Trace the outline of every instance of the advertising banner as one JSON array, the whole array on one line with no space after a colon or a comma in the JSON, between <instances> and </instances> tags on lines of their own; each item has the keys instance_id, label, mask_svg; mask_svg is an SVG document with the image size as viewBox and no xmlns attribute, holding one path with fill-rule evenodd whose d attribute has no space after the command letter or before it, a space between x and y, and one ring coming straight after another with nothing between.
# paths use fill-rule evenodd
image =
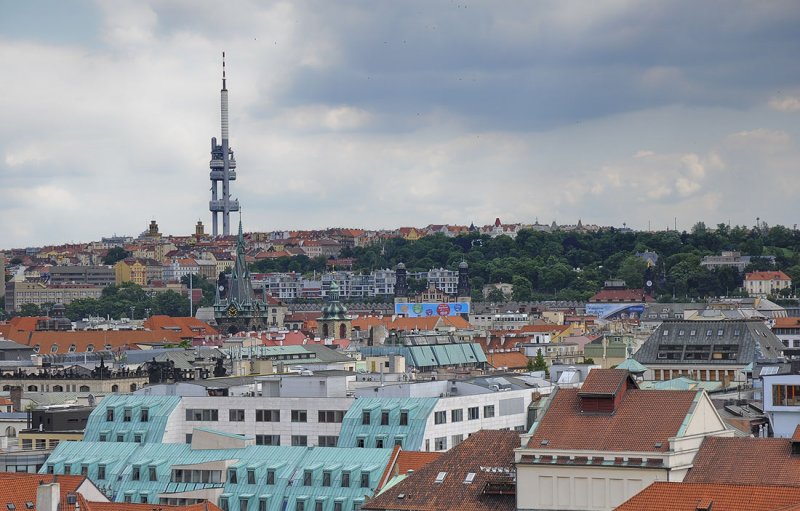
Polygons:
<instances>
[{"instance_id":1,"label":"advertising banner","mask_svg":"<svg viewBox=\"0 0 800 511\"><path fill-rule=\"evenodd\" d=\"M395 314L401 314L407 317L447 316L455 316L470 313L469 302L454 302L452 303L401 303L395 304Z\"/></svg>"}]
</instances>

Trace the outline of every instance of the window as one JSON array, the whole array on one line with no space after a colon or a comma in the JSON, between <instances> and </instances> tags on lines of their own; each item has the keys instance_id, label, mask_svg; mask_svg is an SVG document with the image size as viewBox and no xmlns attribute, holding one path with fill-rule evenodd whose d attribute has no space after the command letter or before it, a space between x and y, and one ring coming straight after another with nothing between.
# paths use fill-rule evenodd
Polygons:
<instances>
[{"instance_id":1,"label":"window","mask_svg":"<svg viewBox=\"0 0 800 511\"><path fill-rule=\"evenodd\" d=\"M365 446L365 437L362 436L357 438L356 445L357 448L364 448Z\"/></svg>"},{"instance_id":2,"label":"window","mask_svg":"<svg viewBox=\"0 0 800 511\"><path fill-rule=\"evenodd\" d=\"M311 470L305 470L303 476L303 486L312 486L312 478L313 474Z\"/></svg>"},{"instance_id":3,"label":"window","mask_svg":"<svg viewBox=\"0 0 800 511\"><path fill-rule=\"evenodd\" d=\"M370 424L371 416L371 412L368 410L366 410L362 412L362 425L368 425Z\"/></svg>"},{"instance_id":4,"label":"window","mask_svg":"<svg viewBox=\"0 0 800 511\"><path fill-rule=\"evenodd\" d=\"M438 437L434 439L434 447L436 451L443 451L447 449L447 437Z\"/></svg>"},{"instance_id":5,"label":"window","mask_svg":"<svg viewBox=\"0 0 800 511\"><path fill-rule=\"evenodd\" d=\"M463 440L463 434L460 434L456 435L452 435L451 438L451 447L454 447L460 444Z\"/></svg>"},{"instance_id":6,"label":"window","mask_svg":"<svg viewBox=\"0 0 800 511\"><path fill-rule=\"evenodd\" d=\"M247 469L247 484L256 484L255 471L254 469Z\"/></svg>"},{"instance_id":7,"label":"window","mask_svg":"<svg viewBox=\"0 0 800 511\"><path fill-rule=\"evenodd\" d=\"M370 476L369 472L361 472L360 485L361 488L369 488L370 486Z\"/></svg>"},{"instance_id":8,"label":"window","mask_svg":"<svg viewBox=\"0 0 800 511\"><path fill-rule=\"evenodd\" d=\"M134 481L139 481L140 479L140 467L138 466L133 466L132 468L131 479Z\"/></svg>"},{"instance_id":9,"label":"window","mask_svg":"<svg viewBox=\"0 0 800 511\"><path fill-rule=\"evenodd\" d=\"M104 480L106 477L106 466L104 465L99 465L98 468L97 476L98 480Z\"/></svg>"},{"instance_id":10,"label":"window","mask_svg":"<svg viewBox=\"0 0 800 511\"><path fill-rule=\"evenodd\" d=\"M83 465L81 466L80 475L87 477L88 477L88 467L87 465Z\"/></svg>"},{"instance_id":11,"label":"window","mask_svg":"<svg viewBox=\"0 0 800 511\"><path fill-rule=\"evenodd\" d=\"M459 422L463 421L463 409L455 409L451 411L451 422Z\"/></svg>"},{"instance_id":12,"label":"window","mask_svg":"<svg viewBox=\"0 0 800 511\"><path fill-rule=\"evenodd\" d=\"M236 469L232 469L228 471L228 482L233 484L237 484L238 482L237 473Z\"/></svg>"},{"instance_id":13,"label":"window","mask_svg":"<svg viewBox=\"0 0 800 511\"><path fill-rule=\"evenodd\" d=\"M107 440L107 434L103 433L102 433L100 434L99 435L99 442L106 442Z\"/></svg>"},{"instance_id":14,"label":"window","mask_svg":"<svg viewBox=\"0 0 800 511\"><path fill-rule=\"evenodd\" d=\"M385 410L381 412L381 425L384 426L388 426L389 424L389 420L390 412L386 410Z\"/></svg>"},{"instance_id":15,"label":"window","mask_svg":"<svg viewBox=\"0 0 800 511\"><path fill-rule=\"evenodd\" d=\"M142 443L142 435L140 434L134 434L134 442L137 443Z\"/></svg>"},{"instance_id":16,"label":"window","mask_svg":"<svg viewBox=\"0 0 800 511\"><path fill-rule=\"evenodd\" d=\"M400 446L402 449L403 443L403 436L398 436L394 438L394 445L396 446Z\"/></svg>"},{"instance_id":17,"label":"window","mask_svg":"<svg viewBox=\"0 0 800 511\"><path fill-rule=\"evenodd\" d=\"M695 329L691 329L689 334L690 336L694 336L696 335L696 331Z\"/></svg>"},{"instance_id":18,"label":"window","mask_svg":"<svg viewBox=\"0 0 800 511\"><path fill-rule=\"evenodd\" d=\"M342 423L344 415L344 411L340 410L319 410L318 413L318 422L323 423Z\"/></svg>"},{"instance_id":19,"label":"window","mask_svg":"<svg viewBox=\"0 0 800 511\"><path fill-rule=\"evenodd\" d=\"M323 511L323 501L319 500L318 499L315 503L315 506L314 511Z\"/></svg>"},{"instance_id":20,"label":"window","mask_svg":"<svg viewBox=\"0 0 800 511\"><path fill-rule=\"evenodd\" d=\"M222 511L229 511L228 501L228 497L220 497L219 502L219 506Z\"/></svg>"},{"instance_id":21,"label":"window","mask_svg":"<svg viewBox=\"0 0 800 511\"><path fill-rule=\"evenodd\" d=\"M48 464L46 469L46 473L49 474L54 474L54 465L50 464Z\"/></svg>"},{"instance_id":22,"label":"window","mask_svg":"<svg viewBox=\"0 0 800 511\"><path fill-rule=\"evenodd\" d=\"M71 465L68 465L68 464L64 466L64 475L71 475Z\"/></svg>"},{"instance_id":23,"label":"window","mask_svg":"<svg viewBox=\"0 0 800 511\"><path fill-rule=\"evenodd\" d=\"M468 408L468 420L474 420L479 419L479 407L472 407Z\"/></svg>"},{"instance_id":24,"label":"window","mask_svg":"<svg viewBox=\"0 0 800 511\"><path fill-rule=\"evenodd\" d=\"M131 422L132 418L132 411L130 408L126 408L123 412L123 422Z\"/></svg>"},{"instance_id":25,"label":"window","mask_svg":"<svg viewBox=\"0 0 800 511\"><path fill-rule=\"evenodd\" d=\"M140 414L140 421L143 422L149 422L149 409L145 408L142 408Z\"/></svg>"},{"instance_id":26,"label":"window","mask_svg":"<svg viewBox=\"0 0 800 511\"><path fill-rule=\"evenodd\" d=\"M332 475L330 471L324 471L323 473L322 482L322 486L325 487L330 487L331 485L331 475Z\"/></svg>"},{"instance_id":27,"label":"window","mask_svg":"<svg viewBox=\"0 0 800 511\"><path fill-rule=\"evenodd\" d=\"M299 499L297 499L296 502L296 511L305 511L305 500Z\"/></svg>"},{"instance_id":28,"label":"window","mask_svg":"<svg viewBox=\"0 0 800 511\"><path fill-rule=\"evenodd\" d=\"M408 424L408 411L404 410L400 411L399 424L401 426L407 426Z\"/></svg>"},{"instance_id":29,"label":"window","mask_svg":"<svg viewBox=\"0 0 800 511\"><path fill-rule=\"evenodd\" d=\"M291 410L291 422L296 422L294 423L300 422L304 423L307 422L307 410Z\"/></svg>"},{"instance_id":30,"label":"window","mask_svg":"<svg viewBox=\"0 0 800 511\"><path fill-rule=\"evenodd\" d=\"M257 409L256 412L256 422L280 422L280 410L272 409L273 410L265 409Z\"/></svg>"},{"instance_id":31,"label":"window","mask_svg":"<svg viewBox=\"0 0 800 511\"><path fill-rule=\"evenodd\" d=\"M483 414L484 418L490 418L495 416L495 406L493 405L485 405L483 409Z\"/></svg>"},{"instance_id":32,"label":"window","mask_svg":"<svg viewBox=\"0 0 800 511\"><path fill-rule=\"evenodd\" d=\"M190 432L189 434L185 434L185 443L187 444L191 444L192 442L192 435Z\"/></svg>"},{"instance_id":33,"label":"window","mask_svg":"<svg viewBox=\"0 0 800 511\"><path fill-rule=\"evenodd\" d=\"M157 476L156 467L154 466L150 466L149 468L148 466L148 471L149 481L155 481L157 480Z\"/></svg>"},{"instance_id":34,"label":"window","mask_svg":"<svg viewBox=\"0 0 800 511\"><path fill-rule=\"evenodd\" d=\"M303 435L292 435L291 438L291 445L294 446L307 446L307 436Z\"/></svg>"},{"instance_id":35,"label":"window","mask_svg":"<svg viewBox=\"0 0 800 511\"><path fill-rule=\"evenodd\" d=\"M270 435L256 434L256 445L280 446L280 435Z\"/></svg>"},{"instance_id":36,"label":"window","mask_svg":"<svg viewBox=\"0 0 800 511\"><path fill-rule=\"evenodd\" d=\"M350 473L348 472L342 472L341 483L341 487L345 488L349 488L350 486Z\"/></svg>"},{"instance_id":37,"label":"window","mask_svg":"<svg viewBox=\"0 0 800 511\"><path fill-rule=\"evenodd\" d=\"M125 441L124 434L120 434L122 433L116 435L116 441L119 442L123 442Z\"/></svg>"},{"instance_id":38,"label":"window","mask_svg":"<svg viewBox=\"0 0 800 511\"><path fill-rule=\"evenodd\" d=\"M335 501L333 511L342 511L342 502L340 501Z\"/></svg>"},{"instance_id":39,"label":"window","mask_svg":"<svg viewBox=\"0 0 800 511\"><path fill-rule=\"evenodd\" d=\"M323 447L336 447L338 440L338 436L319 436L317 445Z\"/></svg>"},{"instance_id":40,"label":"window","mask_svg":"<svg viewBox=\"0 0 800 511\"><path fill-rule=\"evenodd\" d=\"M241 409L229 409L229 422L245 422L245 410Z\"/></svg>"},{"instance_id":41,"label":"window","mask_svg":"<svg viewBox=\"0 0 800 511\"><path fill-rule=\"evenodd\" d=\"M717 335L720 336L722 336L724 332L724 330L722 329L718 329Z\"/></svg>"},{"instance_id":42,"label":"window","mask_svg":"<svg viewBox=\"0 0 800 511\"><path fill-rule=\"evenodd\" d=\"M376 438L375 445L376 448L383 448L384 446L384 442L383 438Z\"/></svg>"},{"instance_id":43,"label":"window","mask_svg":"<svg viewBox=\"0 0 800 511\"><path fill-rule=\"evenodd\" d=\"M249 503L249 499L245 497L240 497L239 500L239 511L247 511L247 510Z\"/></svg>"},{"instance_id":44,"label":"window","mask_svg":"<svg viewBox=\"0 0 800 511\"><path fill-rule=\"evenodd\" d=\"M271 469L270 468L267 472L266 479L266 484L269 485L274 485L275 483L275 470Z\"/></svg>"},{"instance_id":45,"label":"window","mask_svg":"<svg viewBox=\"0 0 800 511\"><path fill-rule=\"evenodd\" d=\"M258 511L267 511L268 507L268 502L266 498L260 498L259 500L259 504Z\"/></svg>"},{"instance_id":46,"label":"window","mask_svg":"<svg viewBox=\"0 0 800 511\"><path fill-rule=\"evenodd\" d=\"M186 409L186 421L218 421L218 409Z\"/></svg>"},{"instance_id":47,"label":"window","mask_svg":"<svg viewBox=\"0 0 800 511\"><path fill-rule=\"evenodd\" d=\"M446 477L447 473L448 472L443 471L439 471L437 475L435 482L437 484L442 484Z\"/></svg>"},{"instance_id":48,"label":"window","mask_svg":"<svg viewBox=\"0 0 800 511\"><path fill-rule=\"evenodd\" d=\"M106 421L109 422L114 421L114 409L112 408L107 408L106 415Z\"/></svg>"},{"instance_id":49,"label":"window","mask_svg":"<svg viewBox=\"0 0 800 511\"><path fill-rule=\"evenodd\" d=\"M796 406L800 405L800 385L772 385L773 406Z\"/></svg>"},{"instance_id":50,"label":"window","mask_svg":"<svg viewBox=\"0 0 800 511\"><path fill-rule=\"evenodd\" d=\"M442 424L446 423L446 411L437 411L434 418L435 420L435 424Z\"/></svg>"},{"instance_id":51,"label":"window","mask_svg":"<svg viewBox=\"0 0 800 511\"><path fill-rule=\"evenodd\" d=\"M126 494L125 496L124 494L124 503L132 503L132 495L130 495ZM226 511L228 510L223 510Z\"/></svg>"},{"instance_id":52,"label":"window","mask_svg":"<svg viewBox=\"0 0 800 511\"><path fill-rule=\"evenodd\" d=\"M140 503L147 504L148 502L148 498L147 494L141 494L140 497Z\"/></svg>"}]
</instances>

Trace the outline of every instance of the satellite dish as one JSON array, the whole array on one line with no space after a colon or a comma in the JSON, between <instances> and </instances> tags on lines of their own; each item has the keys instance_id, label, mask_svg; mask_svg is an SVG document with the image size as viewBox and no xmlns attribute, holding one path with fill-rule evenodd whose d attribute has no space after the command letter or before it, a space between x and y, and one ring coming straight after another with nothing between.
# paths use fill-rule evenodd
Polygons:
<instances>
[{"instance_id":1,"label":"satellite dish","mask_svg":"<svg viewBox=\"0 0 800 511\"><path fill-rule=\"evenodd\" d=\"M648 287L652 287L653 283L651 280L647 280L649 281L646 281L646 286Z\"/></svg>"}]
</instances>

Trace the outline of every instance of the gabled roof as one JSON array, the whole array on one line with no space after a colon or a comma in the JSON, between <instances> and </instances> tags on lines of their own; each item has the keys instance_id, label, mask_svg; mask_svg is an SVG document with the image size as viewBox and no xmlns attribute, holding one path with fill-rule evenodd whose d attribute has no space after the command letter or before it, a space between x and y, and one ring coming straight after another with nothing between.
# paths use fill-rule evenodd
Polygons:
<instances>
[{"instance_id":1,"label":"gabled roof","mask_svg":"<svg viewBox=\"0 0 800 511\"><path fill-rule=\"evenodd\" d=\"M163 511L223 511L219 507L212 503L207 501L200 503L182 506L178 506L152 503L145 504L139 503L107 502L89 502L81 495L79 495L80 510L85 511L152 511L156 510Z\"/></svg>"},{"instance_id":2,"label":"gabled roof","mask_svg":"<svg viewBox=\"0 0 800 511\"><path fill-rule=\"evenodd\" d=\"M513 451L519 442L518 434L511 431L499 431L483 430L475 433L455 447L410 475L402 481L366 503L361 509L384 510L403 510L436 511L452 510L467 511L511 511L515 509L515 493L512 488L510 494L486 494L487 483L507 484L511 479L506 473L513 468Z\"/></svg>"},{"instance_id":3,"label":"gabled roof","mask_svg":"<svg viewBox=\"0 0 800 511\"><path fill-rule=\"evenodd\" d=\"M218 334L217 330L201 320L193 317L175 317L164 315L156 315L148 318L144 323L145 328L155 331L163 331L168 330L176 333L182 339L190 339L197 336L214 335Z\"/></svg>"},{"instance_id":4,"label":"gabled roof","mask_svg":"<svg viewBox=\"0 0 800 511\"><path fill-rule=\"evenodd\" d=\"M618 507L615 511L696 511L701 508L716 511L775 511L793 509L800 503L800 488L792 487L760 486L745 486L721 484L707 484L655 482Z\"/></svg>"},{"instance_id":5,"label":"gabled roof","mask_svg":"<svg viewBox=\"0 0 800 511\"><path fill-rule=\"evenodd\" d=\"M745 485L784 486L800 487L800 456L792 456L792 439L784 438L728 438L706 437L694 460L694 464L685 478L685 482L700 483L719 483Z\"/></svg>"},{"instance_id":6,"label":"gabled roof","mask_svg":"<svg viewBox=\"0 0 800 511\"><path fill-rule=\"evenodd\" d=\"M512 352L492 353L487 354L487 361L492 367L497 368L519 369L526 368L529 360L525 354L519 351L510 351Z\"/></svg>"},{"instance_id":7,"label":"gabled roof","mask_svg":"<svg viewBox=\"0 0 800 511\"><path fill-rule=\"evenodd\" d=\"M604 451L664 452L669 449L669 438L677 436L695 401L702 393L693 391L675 391L641 390L633 388L626 391L613 414L582 413L579 389L559 389L552 398L552 402L534 430L527 447L539 450L554 449Z\"/></svg>"},{"instance_id":8,"label":"gabled roof","mask_svg":"<svg viewBox=\"0 0 800 511\"><path fill-rule=\"evenodd\" d=\"M19 473L8 473L0 472L0 508L21 511L32 509L27 503L36 504L37 489L41 482L47 484L55 482L59 483L61 502L66 503L68 494L77 492L78 488L88 480L85 476L73 475L61 475L55 476L51 475ZM15 508L8 507L11 503Z\"/></svg>"},{"instance_id":9,"label":"gabled roof","mask_svg":"<svg viewBox=\"0 0 800 511\"><path fill-rule=\"evenodd\" d=\"M617 394L628 381L635 387L636 385L629 372L624 369L607 369L605 370L594 370L590 371L579 391L579 396L597 396L601 395L606 396L613 396Z\"/></svg>"}]
</instances>

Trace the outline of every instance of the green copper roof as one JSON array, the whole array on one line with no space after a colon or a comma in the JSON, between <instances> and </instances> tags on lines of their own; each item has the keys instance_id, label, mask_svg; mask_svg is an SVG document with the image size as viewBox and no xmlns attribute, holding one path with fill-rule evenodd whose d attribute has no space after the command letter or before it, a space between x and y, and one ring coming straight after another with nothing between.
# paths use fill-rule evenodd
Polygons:
<instances>
[{"instance_id":1,"label":"green copper roof","mask_svg":"<svg viewBox=\"0 0 800 511\"><path fill-rule=\"evenodd\" d=\"M370 356L400 355L405 357L407 365L419 368L435 368L440 366L463 365L474 365L487 362L486 356L479 344L472 343L450 343L452 344L405 346L368 346L361 349L362 355Z\"/></svg>"},{"instance_id":2,"label":"green copper roof","mask_svg":"<svg viewBox=\"0 0 800 511\"><path fill-rule=\"evenodd\" d=\"M306 509L310 509L317 500L342 502L343 511L352 510L354 502L361 502L365 496L372 495L389 461L391 449L355 449L335 448L250 446L239 449L225 449L193 450L189 444L149 444L85 442L60 443L40 472L63 474L67 465L71 474L79 474L85 464L90 479L100 488L113 492L112 501L123 502L127 495L134 502L139 502L142 495L148 495L148 502L157 504L159 497L168 494L207 488L220 488L230 511L258 511L260 497L270 495L266 505L269 511L297 508L297 500L307 499ZM192 469L186 466L215 461L228 461L231 465L227 470L218 472L219 482L186 483L173 480L172 466L180 466L184 471ZM326 471L330 473L330 486L323 486L323 475ZM349 486L342 488L342 477L345 473L349 475ZM274 470L274 484L267 484L267 474ZM361 487L362 474L368 474L367 487ZM99 465L105 467L105 477L100 479ZM247 509L240 507L240 499L247 499ZM255 484L248 483L249 472L253 475ZM326 504L324 509L332 509L332 504ZM307 471L311 480L304 478Z\"/></svg>"},{"instance_id":3,"label":"green copper roof","mask_svg":"<svg viewBox=\"0 0 800 511\"><path fill-rule=\"evenodd\" d=\"M107 441L118 441L133 442L136 435L141 436L141 442L153 442L157 443L162 441L168 418L180 401L180 396L117 395L110 395L103 399L97 407L93 410L88 419L84 435L84 441L100 441L102 437Z\"/></svg>"},{"instance_id":4,"label":"green copper roof","mask_svg":"<svg viewBox=\"0 0 800 511\"><path fill-rule=\"evenodd\" d=\"M632 373L641 373L645 372L648 368L632 358L630 358L616 366L616 369L625 369Z\"/></svg>"},{"instance_id":5,"label":"green copper roof","mask_svg":"<svg viewBox=\"0 0 800 511\"><path fill-rule=\"evenodd\" d=\"M404 450L421 450L427 421L439 398L357 398L344 416L338 443L338 447L357 447L362 440L364 447L376 447L381 440L384 449L392 449L398 441ZM405 424L401 425L401 416L405 413ZM384 420L384 412L388 412L388 420Z\"/></svg>"}]
</instances>

